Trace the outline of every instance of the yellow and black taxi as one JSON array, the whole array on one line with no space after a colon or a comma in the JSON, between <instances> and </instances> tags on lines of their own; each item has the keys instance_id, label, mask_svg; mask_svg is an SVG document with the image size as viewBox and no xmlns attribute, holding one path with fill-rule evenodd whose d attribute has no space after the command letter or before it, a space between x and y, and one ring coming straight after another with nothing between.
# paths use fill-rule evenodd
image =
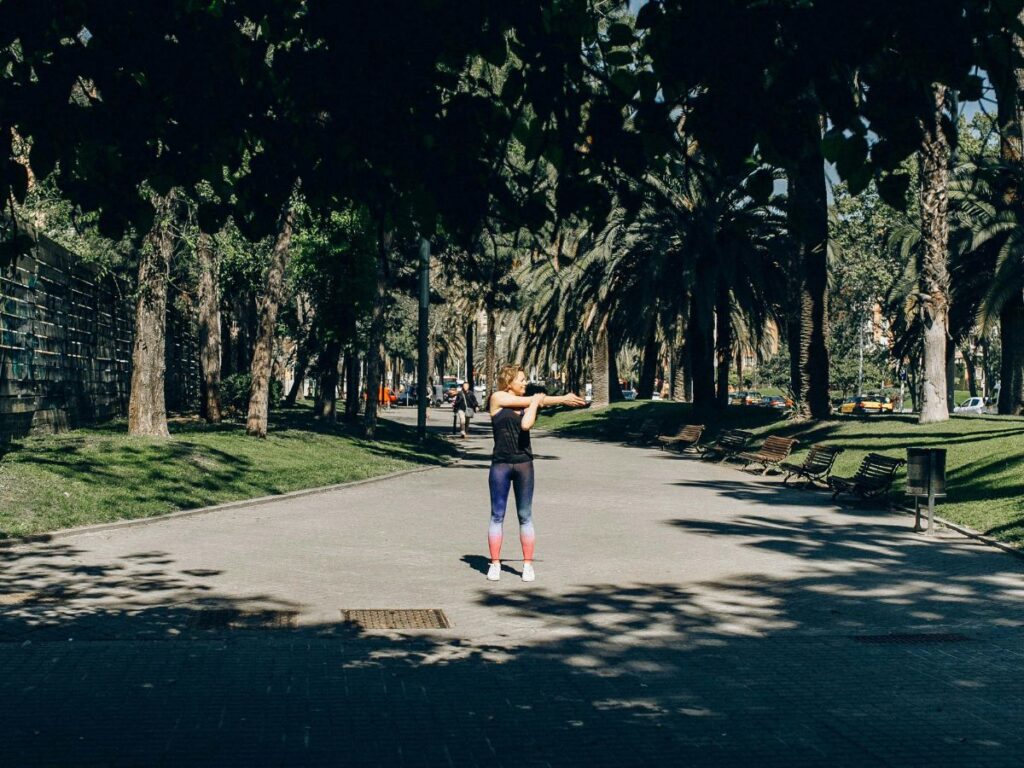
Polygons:
<instances>
[{"instance_id":1,"label":"yellow and black taxi","mask_svg":"<svg viewBox=\"0 0 1024 768\"><path fill-rule=\"evenodd\" d=\"M864 416L872 414L893 414L894 406L892 399L880 394L867 394L854 396L846 398L839 407L839 413L845 415L855 415Z\"/></svg>"}]
</instances>

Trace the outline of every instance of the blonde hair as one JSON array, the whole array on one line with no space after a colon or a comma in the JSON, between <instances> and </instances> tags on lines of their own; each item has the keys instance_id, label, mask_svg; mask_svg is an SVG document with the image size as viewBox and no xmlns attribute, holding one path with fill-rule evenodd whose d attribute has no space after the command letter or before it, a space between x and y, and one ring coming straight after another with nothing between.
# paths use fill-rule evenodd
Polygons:
<instances>
[{"instance_id":1,"label":"blonde hair","mask_svg":"<svg viewBox=\"0 0 1024 768\"><path fill-rule=\"evenodd\" d=\"M499 371L497 377L497 387L495 391L506 391L519 372L524 370L522 366L514 364L509 364L502 367Z\"/></svg>"}]
</instances>

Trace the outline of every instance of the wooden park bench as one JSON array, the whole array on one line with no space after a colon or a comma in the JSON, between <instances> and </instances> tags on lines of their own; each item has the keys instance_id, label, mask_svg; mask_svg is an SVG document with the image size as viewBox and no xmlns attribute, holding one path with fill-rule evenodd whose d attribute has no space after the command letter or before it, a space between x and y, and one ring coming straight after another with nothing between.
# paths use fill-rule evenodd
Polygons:
<instances>
[{"instance_id":1,"label":"wooden park bench","mask_svg":"<svg viewBox=\"0 0 1024 768\"><path fill-rule=\"evenodd\" d=\"M779 467L788 473L782 482L787 485L791 477L805 478L807 487L812 487L817 481L827 485L829 475L839 454L843 452L845 448L821 444L817 444L812 446L808 454L802 463L783 462Z\"/></svg>"},{"instance_id":2,"label":"wooden park bench","mask_svg":"<svg viewBox=\"0 0 1024 768\"><path fill-rule=\"evenodd\" d=\"M743 451L754 436L751 432L735 429L729 429L721 432L715 442L706 447L703 458L721 457L721 462Z\"/></svg>"},{"instance_id":3,"label":"wooden park bench","mask_svg":"<svg viewBox=\"0 0 1024 768\"><path fill-rule=\"evenodd\" d=\"M743 452L739 453L737 458L745 461L747 465L755 463L762 465L762 474L766 474L770 468L776 467L788 458L798 440L776 436L768 436L760 448L755 451Z\"/></svg>"},{"instance_id":4,"label":"wooden park bench","mask_svg":"<svg viewBox=\"0 0 1024 768\"><path fill-rule=\"evenodd\" d=\"M894 480L896 471L907 462L902 459L894 458L870 452L863 460L856 474L848 478L833 476L829 477L828 482L829 486L833 491L833 501L837 498L840 493L851 493L865 499L881 496L888 492Z\"/></svg>"},{"instance_id":5,"label":"wooden park bench","mask_svg":"<svg viewBox=\"0 0 1024 768\"><path fill-rule=\"evenodd\" d=\"M662 448L678 446L683 450L694 448L700 450L699 442L705 429L704 425L683 425L675 435L667 436L657 436Z\"/></svg>"},{"instance_id":6,"label":"wooden park bench","mask_svg":"<svg viewBox=\"0 0 1024 768\"><path fill-rule=\"evenodd\" d=\"M628 442L638 444L651 444L658 438L660 427L657 420L650 418L643 421L638 431L631 432L627 432L626 435Z\"/></svg>"}]
</instances>

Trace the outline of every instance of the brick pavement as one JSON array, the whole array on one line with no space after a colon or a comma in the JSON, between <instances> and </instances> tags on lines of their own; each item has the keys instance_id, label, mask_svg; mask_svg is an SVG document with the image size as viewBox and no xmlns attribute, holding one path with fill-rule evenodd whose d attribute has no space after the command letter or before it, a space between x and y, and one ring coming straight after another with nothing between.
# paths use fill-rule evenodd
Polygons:
<instances>
[{"instance_id":1,"label":"brick pavement","mask_svg":"<svg viewBox=\"0 0 1024 768\"><path fill-rule=\"evenodd\" d=\"M781 489L777 481L652 450L538 437L538 582L520 582L514 514L506 523L507 572L496 585L483 579L487 504L484 426L477 424L464 461L453 467L289 501L65 538L0 552L0 765L88 765L640 765L1024 765L1024 562L944 531L932 541L910 532L910 517L871 509L839 509L820 495ZM356 632L338 623L341 608L442 607L454 624L448 631ZM239 628L211 627L211 610L233 611ZM895 632L909 642L881 642Z\"/></svg>"}]
</instances>

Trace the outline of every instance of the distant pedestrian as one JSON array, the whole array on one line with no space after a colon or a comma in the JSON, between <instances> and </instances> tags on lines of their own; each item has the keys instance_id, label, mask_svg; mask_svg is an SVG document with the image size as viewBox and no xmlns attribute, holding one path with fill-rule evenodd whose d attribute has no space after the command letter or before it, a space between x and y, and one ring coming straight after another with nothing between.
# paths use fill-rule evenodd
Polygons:
<instances>
[{"instance_id":1,"label":"distant pedestrian","mask_svg":"<svg viewBox=\"0 0 1024 768\"><path fill-rule=\"evenodd\" d=\"M534 424L540 407L558 405L580 407L586 404L584 399L573 393L560 396L550 396L540 393L529 397L525 396L527 381L523 369L516 365L505 365L498 374L496 388L489 400L489 412L491 417L494 443L489 479L491 514L488 535L488 544L491 561L487 574L489 580L496 581L501 577L500 555L503 536L503 525L510 488L514 490L524 562L522 574L523 581L532 582L535 578L533 563L535 535L532 519L532 500L534 488L533 456L530 441L530 430Z\"/></svg>"},{"instance_id":2,"label":"distant pedestrian","mask_svg":"<svg viewBox=\"0 0 1024 768\"><path fill-rule=\"evenodd\" d=\"M454 401L455 417L463 439L468 438L468 428L473 415L479 406L479 404L470 386L468 381L464 381L456 395Z\"/></svg>"}]
</instances>

